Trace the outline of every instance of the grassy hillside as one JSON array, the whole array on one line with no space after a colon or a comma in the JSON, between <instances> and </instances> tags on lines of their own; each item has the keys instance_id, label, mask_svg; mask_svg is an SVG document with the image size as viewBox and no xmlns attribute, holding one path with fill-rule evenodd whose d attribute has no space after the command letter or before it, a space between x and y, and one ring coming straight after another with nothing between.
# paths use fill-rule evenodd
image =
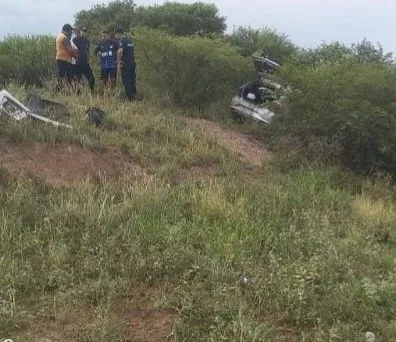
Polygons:
<instances>
[{"instance_id":1,"label":"grassy hillside","mask_svg":"<svg viewBox=\"0 0 396 342\"><path fill-rule=\"evenodd\" d=\"M213 136L179 112L161 108L147 100L131 104L88 97L56 97L48 91L45 95L69 105L72 110L73 131L58 131L34 122L15 123L0 117L0 209L0 332L0 338L12 338L16 341L48 339L54 341L363 341L365 331L373 331L380 341L394 341L396 337L396 222L394 190L386 179L361 177L337 167L315 165L286 169L275 155L264 157L261 166L250 163L221 141L221 136ZM102 129L94 129L84 122L83 110L93 104L109 112L109 118ZM241 135L231 123L222 128L249 143L249 137ZM24 90L11 86L11 92L23 99ZM118 167L118 173L107 172L111 164ZM257 130L257 125L244 127L246 132Z\"/></svg>"}]
</instances>

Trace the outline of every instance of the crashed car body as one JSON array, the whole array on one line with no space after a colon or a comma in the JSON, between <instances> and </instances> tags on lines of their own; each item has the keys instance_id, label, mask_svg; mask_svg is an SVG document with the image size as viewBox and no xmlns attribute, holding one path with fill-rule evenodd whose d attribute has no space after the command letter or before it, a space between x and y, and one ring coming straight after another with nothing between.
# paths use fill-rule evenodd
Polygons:
<instances>
[{"instance_id":1,"label":"crashed car body","mask_svg":"<svg viewBox=\"0 0 396 342\"><path fill-rule=\"evenodd\" d=\"M257 75L256 79L247 83L240 87L237 93L233 98L231 102L231 109L234 119L239 120L239 121L246 117L269 124L273 121L275 114L268 106L269 103L275 103L279 104L280 100L280 93L282 86L277 82L273 80L270 76L280 65L271 59L265 57L253 56L253 60Z\"/></svg>"}]
</instances>

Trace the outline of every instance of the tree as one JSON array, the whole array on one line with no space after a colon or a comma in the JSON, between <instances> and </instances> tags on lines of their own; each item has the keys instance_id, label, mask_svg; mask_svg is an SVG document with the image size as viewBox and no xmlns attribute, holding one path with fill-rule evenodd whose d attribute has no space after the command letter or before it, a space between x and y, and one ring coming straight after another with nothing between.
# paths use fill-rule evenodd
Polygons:
<instances>
[{"instance_id":1,"label":"tree","mask_svg":"<svg viewBox=\"0 0 396 342\"><path fill-rule=\"evenodd\" d=\"M135 21L135 11L136 5L133 0L116 0L106 5L102 4L95 5L89 10L82 10L75 15L75 25L78 27L86 26L92 34L98 34L105 29L112 31L115 27L120 26L126 30L129 30Z\"/></svg>"},{"instance_id":2,"label":"tree","mask_svg":"<svg viewBox=\"0 0 396 342\"><path fill-rule=\"evenodd\" d=\"M291 42L287 35L280 33L273 29L269 28L264 28L260 30L254 29L250 27L240 27L233 31L233 33L228 37L232 44L240 48L241 52L244 56L249 56L255 53L269 56L280 62L294 54L297 50L296 46Z\"/></svg>"},{"instance_id":3,"label":"tree","mask_svg":"<svg viewBox=\"0 0 396 342\"><path fill-rule=\"evenodd\" d=\"M393 63L393 53L385 53L382 45L378 43L375 45L366 39L361 42L356 44L352 44L351 48L351 52L358 58L360 62L377 63L382 63L389 64Z\"/></svg>"},{"instance_id":4,"label":"tree","mask_svg":"<svg viewBox=\"0 0 396 342\"><path fill-rule=\"evenodd\" d=\"M161 29L175 35L214 34L223 34L226 28L225 18L220 16L218 9L214 4L209 4L198 2L191 4L186 4L174 2L166 2L165 4L146 7L141 6L136 9L137 25L157 29Z\"/></svg>"},{"instance_id":5,"label":"tree","mask_svg":"<svg viewBox=\"0 0 396 342\"><path fill-rule=\"evenodd\" d=\"M294 56L294 62L302 66L308 66L306 65L317 66L326 63L344 62L346 60L354 60L359 63L369 63L386 64L390 65L393 64L393 58L392 53L385 53L380 43L376 45L365 39L361 42L347 46L337 41L329 43L324 42L316 48L312 49L300 50L298 54Z\"/></svg>"},{"instance_id":6,"label":"tree","mask_svg":"<svg viewBox=\"0 0 396 342\"><path fill-rule=\"evenodd\" d=\"M352 57L352 52L350 48L339 42L335 41L336 42L327 43L323 42L322 44L317 47L313 49L307 49L301 50L297 57L295 59L296 62L301 65L314 66L319 65L323 63L334 63L342 60L349 57Z\"/></svg>"},{"instance_id":7,"label":"tree","mask_svg":"<svg viewBox=\"0 0 396 342\"><path fill-rule=\"evenodd\" d=\"M145 7L143 6L136 7L135 1L131 0L118 0L105 4L95 5L89 10L84 10L77 13L75 17L75 25L80 27L86 25L93 34L99 34L103 29L112 30L116 27L119 26L128 31L135 27L140 26L163 30L175 35L214 34L223 34L226 28L225 19L219 15L217 7L212 4L207 4L200 2L189 4L170 2L166 2L165 4Z\"/></svg>"}]
</instances>

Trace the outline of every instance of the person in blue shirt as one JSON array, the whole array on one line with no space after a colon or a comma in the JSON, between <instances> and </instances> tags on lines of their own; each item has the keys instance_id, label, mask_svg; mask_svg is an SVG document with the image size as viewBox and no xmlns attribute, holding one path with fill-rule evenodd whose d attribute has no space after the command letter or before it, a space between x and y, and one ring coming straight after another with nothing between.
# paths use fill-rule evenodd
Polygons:
<instances>
[{"instance_id":1,"label":"person in blue shirt","mask_svg":"<svg viewBox=\"0 0 396 342\"><path fill-rule=\"evenodd\" d=\"M124 86L126 95L129 101L132 101L136 99L137 92L136 87L136 71L135 54L134 45L130 38L127 37L127 36L121 28L117 28L114 32L114 38L118 41L117 62L121 72L122 82Z\"/></svg>"},{"instance_id":2,"label":"person in blue shirt","mask_svg":"<svg viewBox=\"0 0 396 342\"><path fill-rule=\"evenodd\" d=\"M102 34L102 38L95 50L95 52L98 56L100 61L101 75L101 79L103 83L102 93L105 87L109 86L111 90L114 90L116 84L117 68L117 53L118 45L116 41L112 39L108 31L104 31Z\"/></svg>"}]
</instances>

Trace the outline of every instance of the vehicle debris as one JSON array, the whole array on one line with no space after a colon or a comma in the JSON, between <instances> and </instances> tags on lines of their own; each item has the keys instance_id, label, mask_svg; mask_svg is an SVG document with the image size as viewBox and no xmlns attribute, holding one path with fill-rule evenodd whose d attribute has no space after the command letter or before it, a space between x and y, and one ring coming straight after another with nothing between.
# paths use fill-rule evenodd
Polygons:
<instances>
[{"instance_id":1,"label":"vehicle debris","mask_svg":"<svg viewBox=\"0 0 396 342\"><path fill-rule=\"evenodd\" d=\"M248 286L251 282L251 279L245 276L241 276L238 281L239 285L243 287L244 287Z\"/></svg>"},{"instance_id":2,"label":"vehicle debris","mask_svg":"<svg viewBox=\"0 0 396 342\"><path fill-rule=\"evenodd\" d=\"M89 107L86 112L86 119L96 127L100 127L103 123L106 117L107 117L107 113L100 109L95 107Z\"/></svg>"},{"instance_id":3,"label":"vehicle debris","mask_svg":"<svg viewBox=\"0 0 396 342\"><path fill-rule=\"evenodd\" d=\"M4 113L16 120L19 121L28 117L28 115L29 109L27 108L22 104L10 95L7 91L3 90L0 93L0 116L3 112Z\"/></svg>"},{"instance_id":4,"label":"vehicle debris","mask_svg":"<svg viewBox=\"0 0 396 342\"><path fill-rule=\"evenodd\" d=\"M70 117L70 111L65 105L52 101L41 98L38 94L28 94L26 101L27 106L33 113L49 118L57 120L57 119L68 118Z\"/></svg>"},{"instance_id":5,"label":"vehicle debris","mask_svg":"<svg viewBox=\"0 0 396 342\"><path fill-rule=\"evenodd\" d=\"M0 116L4 113L15 120L20 121L29 117L39 120L43 122L52 124L56 127L61 127L72 128L72 126L50 119L39 114L34 113L34 112L24 105L14 97L6 90L2 90L0 93Z\"/></svg>"},{"instance_id":6,"label":"vehicle debris","mask_svg":"<svg viewBox=\"0 0 396 342\"><path fill-rule=\"evenodd\" d=\"M280 98L279 93L282 88L282 86L268 76L281 66L274 61L268 58L259 56L253 56L253 61L257 75L256 79L249 82L241 86L231 102L231 108L234 119L241 122L246 117L269 124L271 123L275 115L275 113L269 108L268 104L272 102L278 104L279 104Z\"/></svg>"},{"instance_id":7,"label":"vehicle debris","mask_svg":"<svg viewBox=\"0 0 396 342\"><path fill-rule=\"evenodd\" d=\"M376 337L374 333L370 332L366 332L365 334L365 338L366 342L374 342L376 341Z\"/></svg>"}]
</instances>

